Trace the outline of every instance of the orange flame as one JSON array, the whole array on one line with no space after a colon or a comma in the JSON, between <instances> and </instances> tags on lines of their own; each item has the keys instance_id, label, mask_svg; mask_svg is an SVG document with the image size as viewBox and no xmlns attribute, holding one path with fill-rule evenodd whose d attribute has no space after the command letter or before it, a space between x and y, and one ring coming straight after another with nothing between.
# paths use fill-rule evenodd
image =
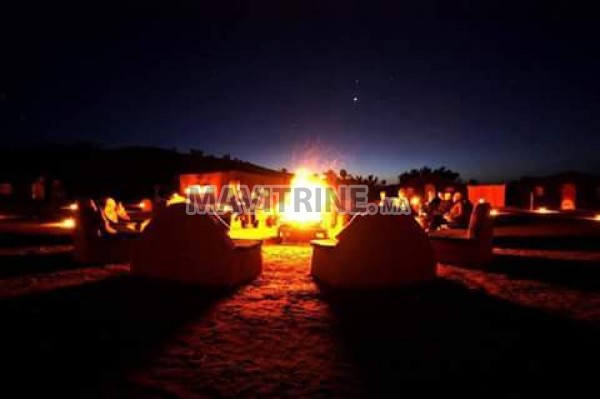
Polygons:
<instances>
[{"instance_id":1,"label":"orange flame","mask_svg":"<svg viewBox=\"0 0 600 399\"><path fill-rule=\"evenodd\" d=\"M300 168L296 172L291 182L291 186L292 192L285 198L284 210L281 220L300 224L315 223L321 223L324 219L325 204L327 199L325 198L327 185L322 177L310 172L304 168ZM308 207L303 204L298 204L294 203L295 200L294 191L297 187L310 190L310 196L308 200Z\"/></svg>"}]
</instances>

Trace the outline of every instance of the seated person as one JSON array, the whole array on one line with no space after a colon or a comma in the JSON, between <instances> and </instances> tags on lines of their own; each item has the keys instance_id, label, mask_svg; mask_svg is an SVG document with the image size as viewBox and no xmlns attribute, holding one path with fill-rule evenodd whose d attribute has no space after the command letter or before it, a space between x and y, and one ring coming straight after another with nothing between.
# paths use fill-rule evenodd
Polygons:
<instances>
[{"instance_id":1,"label":"seated person","mask_svg":"<svg viewBox=\"0 0 600 399\"><path fill-rule=\"evenodd\" d=\"M447 192L443 193L441 191L438 195L438 200L434 202L437 204L435 208L431 209L429 214L430 220L429 226L431 231L434 231L438 229L443 225L447 225L448 223L444 216L449 212L452 206L451 197L451 193Z\"/></svg>"},{"instance_id":2,"label":"seated person","mask_svg":"<svg viewBox=\"0 0 600 399\"><path fill-rule=\"evenodd\" d=\"M448 212L444 214L444 218L450 228L467 228L469 223L470 215L472 209L468 201L463 200L461 192L456 192L453 196L452 206Z\"/></svg>"},{"instance_id":3,"label":"seated person","mask_svg":"<svg viewBox=\"0 0 600 399\"><path fill-rule=\"evenodd\" d=\"M441 202L441 198L437 196L436 195L435 191L431 190L427 192L427 199L425 203L422 208L423 212L429 215L433 213L437 208L438 207L440 202Z\"/></svg>"},{"instance_id":4,"label":"seated person","mask_svg":"<svg viewBox=\"0 0 600 399\"><path fill-rule=\"evenodd\" d=\"M436 200L438 200L436 196L435 191L430 190L426 192L426 199L423 203L418 214L418 221L421 226L427 231L428 231L431 224L431 216L434 210L437 206Z\"/></svg>"},{"instance_id":5,"label":"seated person","mask_svg":"<svg viewBox=\"0 0 600 399\"><path fill-rule=\"evenodd\" d=\"M122 203L122 202L119 201L117 204L116 208L116 212L119 219L127 221L130 221L131 219Z\"/></svg>"},{"instance_id":6,"label":"seated person","mask_svg":"<svg viewBox=\"0 0 600 399\"><path fill-rule=\"evenodd\" d=\"M105 223L105 227L106 231L113 234L121 232L124 233L139 232L143 230L149 222L149 220L145 220L141 222L132 222L130 217L121 202L117 203L113 198L109 197L104 200L104 206L102 212Z\"/></svg>"}]
</instances>

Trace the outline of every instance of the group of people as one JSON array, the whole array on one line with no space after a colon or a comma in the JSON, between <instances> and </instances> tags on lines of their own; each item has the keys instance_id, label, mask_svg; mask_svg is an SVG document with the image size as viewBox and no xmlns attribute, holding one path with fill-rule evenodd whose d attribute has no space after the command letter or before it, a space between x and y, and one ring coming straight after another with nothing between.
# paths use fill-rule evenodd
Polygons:
<instances>
[{"instance_id":1,"label":"group of people","mask_svg":"<svg viewBox=\"0 0 600 399\"><path fill-rule=\"evenodd\" d=\"M473 207L472 203L459 192L452 193L448 192L441 192L437 194L433 191L427 192L427 201L423 205L421 210L424 217L425 223L429 231L434 231L444 227L449 228L464 228L468 227L469 222Z\"/></svg>"},{"instance_id":2,"label":"group of people","mask_svg":"<svg viewBox=\"0 0 600 399\"><path fill-rule=\"evenodd\" d=\"M44 176L40 176L31 183L30 190L31 194L30 197L33 208L31 211L31 216L35 219L46 217L56 211L64 202L66 198L66 194L62 182L57 179L52 180L50 184L48 185Z\"/></svg>"},{"instance_id":3,"label":"group of people","mask_svg":"<svg viewBox=\"0 0 600 399\"><path fill-rule=\"evenodd\" d=\"M143 231L143 230L149 222L149 220L144 220L138 221L132 220L122 203L110 197L104 199L102 212L106 231L110 233L136 232Z\"/></svg>"}]
</instances>

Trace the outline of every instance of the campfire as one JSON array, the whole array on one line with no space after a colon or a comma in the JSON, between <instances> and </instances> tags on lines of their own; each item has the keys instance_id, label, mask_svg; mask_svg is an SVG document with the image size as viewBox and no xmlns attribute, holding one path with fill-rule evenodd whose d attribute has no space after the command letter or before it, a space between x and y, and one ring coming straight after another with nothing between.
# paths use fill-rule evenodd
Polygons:
<instances>
[{"instance_id":1,"label":"campfire","mask_svg":"<svg viewBox=\"0 0 600 399\"><path fill-rule=\"evenodd\" d=\"M297 170L291 182L291 192L285 197L283 211L281 214L281 221L280 234L282 239L299 240L309 240L313 238L327 238L327 221L326 192L328 185L324 178L303 168ZM308 192L309 196L307 200L301 200L299 194L294 194L296 189L302 189Z\"/></svg>"},{"instance_id":2,"label":"campfire","mask_svg":"<svg viewBox=\"0 0 600 399\"><path fill-rule=\"evenodd\" d=\"M221 211L221 215L229 225L229 234L232 239L239 239L301 241L308 241L315 238L327 238L335 235L342 223L332 219L333 213L328 207L330 185L326 178L305 168L300 168L292 177L287 190L283 196L275 196L270 201L265 199L270 197L269 191L256 192L252 191L248 193L252 196L250 201L240 189L240 182L227 177L230 181L229 185L222 187L230 191L232 186L235 191L233 198L228 191L225 196L222 190L215 192L217 202L215 209ZM193 192L201 194L207 192L208 186L200 185L189 185L183 191L188 195ZM172 198L168 201L168 205L179 202L186 202L185 197L175 193ZM231 198L237 199L237 204L246 204L243 209L228 203ZM244 186L253 191L253 187ZM281 188L281 183L275 184Z\"/></svg>"}]
</instances>

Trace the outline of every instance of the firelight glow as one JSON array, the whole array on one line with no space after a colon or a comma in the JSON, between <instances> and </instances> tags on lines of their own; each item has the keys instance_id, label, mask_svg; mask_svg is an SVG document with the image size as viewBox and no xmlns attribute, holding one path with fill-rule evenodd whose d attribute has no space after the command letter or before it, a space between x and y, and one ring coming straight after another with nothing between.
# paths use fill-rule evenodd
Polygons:
<instances>
[{"instance_id":1,"label":"firelight glow","mask_svg":"<svg viewBox=\"0 0 600 399\"><path fill-rule=\"evenodd\" d=\"M70 217L57 222L48 223L44 224L45 226L54 228L67 229L67 230L74 229L76 226L76 222L74 218Z\"/></svg>"},{"instance_id":2,"label":"firelight glow","mask_svg":"<svg viewBox=\"0 0 600 399\"><path fill-rule=\"evenodd\" d=\"M68 210L72 212L76 212L79 209L78 204L77 202L74 202L64 206L61 206L61 209L66 210Z\"/></svg>"},{"instance_id":3,"label":"firelight glow","mask_svg":"<svg viewBox=\"0 0 600 399\"><path fill-rule=\"evenodd\" d=\"M539 207L536 211L537 213L544 214L556 214L560 212L556 210L551 210L546 207Z\"/></svg>"},{"instance_id":4,"label":"firelight glow","mask_svg":"<svg viewBox=\"0 0 600 399\"><path fill-rule=\"evenodd\" d=\"M411 206L415 207L420 205L421 202L420 197L416 196L413 196L410 200L410 202Z\"/></svg>"},{"instance_id":5,"label":"firelight glow","mask_svg":"<svg viewBox=\"0 0 600 399\"><path fill-rule=\"evenodd\" d=\"M61 227L65 228L66 229L71 229L75 227L76 223L74 218L65 218L61 223Z\"/></svg>"},{"instance_id":6,"label":"firelight glow","mask_svg":"<svg viewBox=\"0 0 600 399\"><path fill-rule=\"evenodd\" d=\"M304 168L301 168L296 171L291 181L291 185L292 193L286 197L282 219L284 221L302 224L320 223L323 219L326 201L325 194L327 186L323 178L311 172ZM302 188L310 191L310 197L307 201L310 208L309 210L304 204L294 204L294 189L297 188ZM316 191L320 191L319 195Z\"/></svg>"},{"instance_id":7,"label":"firelight glow","mask_svg":"<svg viewBox=\"0 0 600 399\"><path fill-rule=\"evenodd\" d=\"M168 206L173 204L184 203L186 202L186 198L181 195L178 193L174 192L167 201L166 205Z\"/></svg>"}]
</instances>

